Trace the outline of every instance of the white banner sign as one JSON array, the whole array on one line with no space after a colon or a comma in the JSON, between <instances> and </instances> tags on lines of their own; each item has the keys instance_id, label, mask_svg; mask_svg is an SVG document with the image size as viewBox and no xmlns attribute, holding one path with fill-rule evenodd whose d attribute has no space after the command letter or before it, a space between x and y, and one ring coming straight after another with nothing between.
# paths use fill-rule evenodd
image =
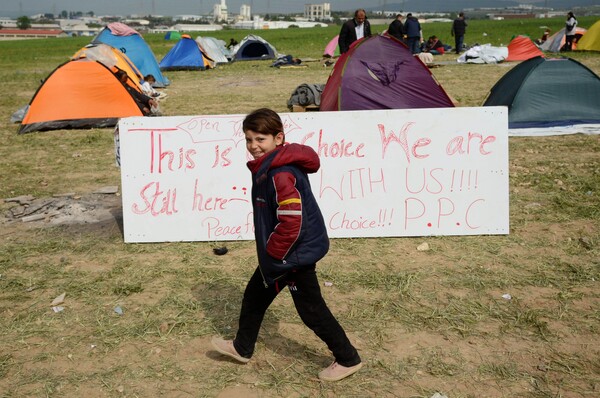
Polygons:
<instances>
[{"instance_id":1,"label":"white banner sign","mask_svg":"<svg viewBox=\"0 0 600 398\"><path fill-rule=\"evenodd\" d=\"M320 205L331 237L379 237L445 235L506 234L509 230L508 135L508 115L505 107L422 109L337 112L282 113L287 142L303 143L314 148L321 160L321 169L310 178L313 191ZM241 125L245 115L210 115L206 116L140 117L122 119L119 124L120 161L122 170L122 187L124 234L126 242L253 240L253 218L251 200L251 175L245 164L250 159Z\"/></svg>"}]
</instances>

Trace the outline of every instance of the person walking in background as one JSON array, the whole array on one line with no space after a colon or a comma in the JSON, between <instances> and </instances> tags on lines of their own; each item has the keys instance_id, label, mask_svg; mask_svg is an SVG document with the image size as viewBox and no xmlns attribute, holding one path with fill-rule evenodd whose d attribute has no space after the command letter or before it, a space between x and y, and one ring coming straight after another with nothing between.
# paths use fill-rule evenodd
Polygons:
<instances>
[{"instance_id":1,"label":"person walking in background","mask_svg":"<svg viewBox=\"0 0 600 398\"><path fill-rule=\"evenodd\" d=\"M395 18L390 24L387 31L388 35L396 38L401 41L404 41L404 25L402 21L403 19L403 15L401 14L397 14Z\"/></svg>"},{"instance_id":2,"label":"person walking in background","mask_svg":"<svg viewBox=\"0 0 600 398\"><path fill-rule=\"evenodd\" d=\"M464 42L464 36L466 32L467 23L463 12L459 12L458 16L453 22L451 31L451 35L455 37L455 50L456 54L460 54L462 50Z\"/></svg>"},{"instance_id":3,"label":"person walking in background","mask_svg":"<svg viewBox=\"0 0 600 398\"><path fill-rule=\"evenodd\" d=\"M286 145L281 118L275 111L267 108L260 108L247 115L242 124L247 150L254 159L247 163L253 181L251 193L258 266L248 282L243 296L239 319L239 326L234 340L225 340L216 335L210 342L218 352L241 363L248 363L253 354L260 327L267 309L282 290L287 286L301 320L325 343L335 358L334 362L318 374L319 379L326 381L337 381L356 373L362 366L361 358L323 299L316 271L316 263L325 256L329 248L329 240L325 223L309 182L308 174L316 173L320 166L319 155L310 147L295 143Z\"/></svg>"},{"instance_id":4,"label":"person walking in background","mask_svg":"<svg viewBox=\"0 0 600 398\"><path fill-rule=\"evenodd\" d=\"M576 32L577 20L572 12L568 12L567 17L565 28L565 44L564 51L572 51L574 41L576 36Z\"/></svg>"},{"instance_id":5,"label":"person walking in background","mask_svg":"<svg viewBox=\"0 0 600 398\"><path fill-rule=\"evenodd\" d=\"M417 18L412 15L412 13L408 13L406 20L404 24L404 28L405 34L407 38L407 45L412 54L418 54L420 51L420 44L422 41L422 33L421 26Z\"/></svg>"},{"instance_id":6,"label":"person walking in background","mask_svg":"<svg viewBox=\"0 0 600 398\"><path fill-rule=\"evenodd\" d=\"M353 19L349 20L342 25L338 40L339 49L341 54L346 53L352 43L364 37L371 37L371 29L370 24L366 17L366 11L363 9L359 9L355 11Z\"/></svg>"}]
</instances>

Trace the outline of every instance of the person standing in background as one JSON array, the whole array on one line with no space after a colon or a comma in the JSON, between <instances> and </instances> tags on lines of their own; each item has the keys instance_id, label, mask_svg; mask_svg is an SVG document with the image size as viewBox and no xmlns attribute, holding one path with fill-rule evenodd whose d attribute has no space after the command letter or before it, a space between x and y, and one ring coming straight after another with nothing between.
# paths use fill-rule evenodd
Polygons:
<instances>
[{"instance_id":1,"label":"person standing in background","mask_svg":"<svg viewBox=\"0 0 600 398\"><path fill-rule=\"evenodd\" d=\"M412 13L408 13L407 18L404 25L404 29L407 39L407 45L412 54L418 54L420 51L420 44L422 40L422 35L421 26L417 18L412 15Z\"/></svg>"},{"instance_id":2,"label":"person standing in background","mask_svg":"<svg viewBox=\"0 0 600 398\"><path fill-rule=\"evenodd\" d=\"M464 40L464 36L466 32L467 23L464 16L464 12L460 12L457 18L453 22L451 31L451 35L455 37L455 50L456 54L460 54L463 47Z\"/></svg>"},{"instance_id":3,"label":"person standing in background","mask_svg":"<svg viewBox=\"0 0 600 398\"><path fill-rule=\"evenodd\" d=\"M366 17L366 11L363 9L359 9L355 11L354 18L348 21L343 24L339 36L338 43L341 54L347 52L352 43L364 37L371 37L371 31L370 24Z\"/></svg>"},{"instance_id":4,"label":"person standing in background","mask_svg":"<svg viewBox=\"0 0 600 398\"><path fill-rule=\"evenodd\" d=\"M567 18L565 28L565 44L564 51L572 51L573 43L575 39L576 32L577 20L574 15L572 11L567 14Z\"/></svg>"},{"instance_id":5,"label":"person standing in background","mask_svg":"<svg viewBox=\"0 0 600 398\"><path fill-rule=\"evenodd\" d=\"M395 18L390 24L387 31L388 35L396 38L401 41L404 41L404 25L402 21L403 19L403 15L401 14L397 14Z\"/></svg>"}]
</instances>

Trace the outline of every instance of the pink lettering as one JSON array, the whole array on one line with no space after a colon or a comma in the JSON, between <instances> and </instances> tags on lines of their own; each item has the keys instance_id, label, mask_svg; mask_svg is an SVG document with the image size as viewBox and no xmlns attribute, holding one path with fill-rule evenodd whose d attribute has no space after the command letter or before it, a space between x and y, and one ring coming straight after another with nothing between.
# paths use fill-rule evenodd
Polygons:
<instances>
[{"instance_id":1,"label":"pink lettering","mask_svg":"<svg viewBox=\"0 0 600 398\"><path fill-rule=\"evenodd\" d=\"M175 188L170 189L165 192L160 189L160 182L151 182L142 188L140 192L140 196L143 202L143 207L135 203L132 206L132 211L136 214L141 215L149 212L152 216L157 216L161 214L170 215L178 212L176 207L177 197L177 189Z\"/></svg>"}]
</instances>

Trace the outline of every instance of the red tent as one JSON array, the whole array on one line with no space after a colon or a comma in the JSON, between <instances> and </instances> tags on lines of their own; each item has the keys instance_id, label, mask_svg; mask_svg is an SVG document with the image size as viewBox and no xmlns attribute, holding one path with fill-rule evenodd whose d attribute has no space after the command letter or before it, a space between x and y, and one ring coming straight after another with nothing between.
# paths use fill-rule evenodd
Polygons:
<instances>
[{"instance_id":1,"label":"red tent","mask_svg":"<svg viewBox=\"0 0 600 398\"><path fill-rule=\"evenodd\" d=\"M508 56L504 61L522 61L538 56L544 57L543 53L533 42L528 36L519 35L512 39L508 46Z\"/></svg>"}]
</instances>

